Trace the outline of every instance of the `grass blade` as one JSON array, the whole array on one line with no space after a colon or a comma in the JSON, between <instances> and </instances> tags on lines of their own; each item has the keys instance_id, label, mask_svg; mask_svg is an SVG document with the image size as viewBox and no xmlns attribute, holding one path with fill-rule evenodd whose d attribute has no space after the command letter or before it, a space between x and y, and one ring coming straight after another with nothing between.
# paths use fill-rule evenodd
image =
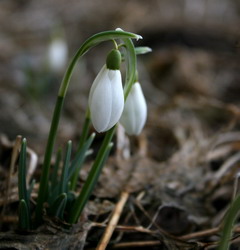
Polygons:
<instances>
[{"instance_id":1,"label":"grass blade","mask_svg":"<svg viewBox=\"0 0 240 250\"><path fill-rule=\"evenodd\" d=\"M76 186L78 178L79 172L86 157L87 150L88 150L92 143L95 137L95 133L93 133L83 145L81 149L77 154L71 165L69 170L69 174L68 179L70 180L71 178L71 190L74 190Z\"/></svg>"},{"instance_id":2,"label":"grass blade","mask_svg":"<svg viewBox=\"0 0 240 250\"><path fill-rule=\"evenodd\" d=\"M80 139L78 149L77 153L78 152L82 149L82 148L86 140L89 133L90 126L91 122L90 117L90 112L88 108L85 116L84 125L83 123L83 128Z\"/></svg>"},{"instance_id":3,"label":"grass blade","mask_svg":"<svg viewBox=\"0 0 240 250\"><path fill-rule=\"evenodd\" d=\"M240 206L240 195L238 195L234 200L231 205L227 212L226 216L224 220L223 230L221 239L218 247L217 250L228 250L231 239L234 222L236 221L238 214L239 216Z\"/></svg>"},{"instance_id":4,"label":"grass blade","mask_svg":"<svg viewBox=\"0 0 240 250\"><path fill-rule=\"evenodd\" d=\"M62 157L62 151L60 148L57 153L55 164L54 164L52 173L51 174L50 181L51 185L50 192L52 194L54 189L58 183L59 182L58 177L58 172L59 170Z\"/></svg>"},{"instance_id":5,"label":"grass blade","mask_svg":"<svg viewBox=\"0 0 240 250\"><path fill-rule=\"evenodd\" d=\"M70 212L69 219L69 223L76 223L82 212L88 200L97 181L101 171L107 159L111 149L113 145L113 143L109 143L109 141L111 141L113 134L115 130L113 127L106 135L106 136L101 149L99 152L98 156L94 163L86 181L82 189L80 194L77 198Z\"/></svg>"},{"instance_id":6,"label":"grass blade","mask_svg":"<svg viewBox=\"0 0 240 250\"><path fill-rule=\"evenodd\" d=\"M67 202L67 194L65 193L61 193L63 194L60 194L57 198L53 203L54 204L50 207L49 212L49 214L55 217L57 217L61 219L63 219L64 212Z\"/></svg>"},{"instance_id":7,"label":"grass blade","mask_svg":"<svg viewBox=\"0 0 240 250\"><path fill-rule=\"evenodd\" d=\"M22 141L22 144L21 149L19 162L18 177L18 185L19 199L20 201L23 200L25 201L27 205L29 205L28 194L27 196L26 178L26 140L25 137Z\"/></svg>"},{"instance_id":8,"label":"grass blade","mask_svg":"<svg viewBox=\"0 0 240 250\"><path fill-rule=\"evenodd\" d=\"M36 182L36 181L34 178L31 182L31 183L27 191L27 195L29 202L30 200L32 191Z\"/></svg>"},{"instance_id":9,"label":"grass blade","mask_svg":"<svg viewBox=\"0 0 240 250\"><path fill-rule=\"evenodd\" d=\"M60 182L60 187L59 192L62 193L67 192L68 182L68 173L70 162L72 147L72 142L70 141L68 141L66 153L64 164L62 170L62 172Z\"/></svg>"},{"instance_id":10,"label":"grass blade","mask_svg":"<svg viewBox=\"0 0 240 250\"><path fill-rule=\"evenodd\" d=\"M19 228L22 230L30 230L30 218L29 209L27 204L25 200L23 199L21 199L19 203L19 212L18 210L19 216L18 215L19 219Z\"/></svg>"}]
</instances>

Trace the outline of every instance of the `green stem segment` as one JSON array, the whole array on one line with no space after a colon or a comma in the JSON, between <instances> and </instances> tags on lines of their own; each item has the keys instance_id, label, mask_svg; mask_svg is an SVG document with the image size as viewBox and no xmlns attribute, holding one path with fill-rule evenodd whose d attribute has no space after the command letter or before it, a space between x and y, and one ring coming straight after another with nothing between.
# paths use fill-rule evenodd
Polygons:
<instances>
[{"instance_id":1,"label":"green stem segment","mask_svg":"<svg viewBox=\"0 0 240 250\"><path fill-rule=\"evenodd\" d=\"M64 101L64 97L58 96L56 103L55 108L53 115L52 122L50 129L49 136L46 148L44 161L43 164L43 168L40 181L40 185L38 195L36 211L36 225L39 225L42 221L42 211L44 202L47 200L48 186L49 175L50 169L51 159L54 145L57 131L61 113Z\"/></svg>"},{"instance_id":2,"label":"green stem segment","mask_svg":"<svg viewBox=\"0 0 240 250\"><path fill-rule=\"evenodd\" d=\"M127 66L126 83L124 87L124 95L125 101L136 79L137 65L136 55L135 50L133 43L131 39L123 39L123 41L125 44L127 51L126 50L127 55L126 56Z\"/></svg>"},{"instance_id":3,"label":"green stem segment","mask_svg":"<svg viewBox=\"0 0 240 250\"><path fill-rule=\"evenodd\" d=\"M44 158L42 174L41 176L36 209L36 225L40 224L42 220L42 211L44 202L47 200L48 184L51 160L52 155L56 137L57 130L64 101L68 88L73 71L76 64L80 57L84 55L88 50L100 43L106 41L116 39L137 39L142 38L135 34L127 32L121 31L105 31L107 32L102 32L92 36L84 42L75 55L71 61L66 71L59 89L57 101L55 107L50 130L47 144Z\"/></svg>"},{"instance_id":4,"label":"green stem segment","mask_svg":"<svg viewBox=\"0 0 240 250\"><path fill-rule=\"evenodd\" d=\"M86 203L87 202L92 191L97 181L103 165L105 157L108 153L109 145L111 141L115 131L115 127L114 127L108 131L105 136L104 140L95 160L87 179L81 191L81 192L73 206L70 212L69 219L68 223L76 223L84 208Z\"/></svg>"},{"instance_id":5,"label":"green stem segment","mask_svg":"<svg viewBox=\"0 0 240 250\"><path fill-rule=\"evenodd\" d=\"M83 146L86 140L89 133L90 125L91 122L90 117L90 112L88 108L87 110L83 126L83 129L80 139L77 152L79 152Z\"/></svg>"},{"instance_id":6,"label":"green stem segment","mask_svg":"<svg viewBox=\"0 0 240 250\"><path fill-rule=\"evenodd\" d=\"M237 218L238 213L239 215L240 207L240 195L238 195L233 202L230 207L228 211L224 221L224 225L222 235L222 237L219 244L218 250L228 250L229 248L229 243L231 239L231 237L233 226L234 223Z\"/></svg>"}]
</instances>

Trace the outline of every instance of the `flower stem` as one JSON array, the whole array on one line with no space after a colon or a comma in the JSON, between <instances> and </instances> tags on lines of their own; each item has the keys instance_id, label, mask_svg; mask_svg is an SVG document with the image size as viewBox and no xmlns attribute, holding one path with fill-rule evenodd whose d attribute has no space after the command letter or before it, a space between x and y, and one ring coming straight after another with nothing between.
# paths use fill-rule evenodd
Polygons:
<instances>
[{"instance_id":1,"label":"flower stem","mask_svg":"<svg viewBox=\"0 0 240 250\"><path fill-rule=\"evenodd\" d=\"M122 31L104 31L106 32L101 32L92 36L84 42L75 55L69 65L62 82L59 91L59 95L61 96L65 96L67 91L70 79L74 68L76 63L80 57L84 55L90 48L94 47L100 43L105 41L119 39L124 39L128 40L133 39L138 39L141 37L133 33ZM135 50L134 53L135 55Z\"/></svg>"},{"instance_id":2,"label":"flower stem","mask_svg":"<svg viewBox=\"0 0 240 250\"><path fill-rule=\"evenodd\" d=\"M46 148L44 160L43 164L43 168L40 180L40 185L38 195L36 210L36 215L35 221L36 219L36 225L39 225L42 221L42 213L43 203L47 200L48 186L49 175L51 159L54 145L58 126L63 105L64 101L64 97L58 96L56 103L55 109L53 114L52 123L50 129L49 136Z\"/></svg>"},{"instance_id":3,"label":"flower stem","mask_svg":"<svg viewBox=\"0 0 240 250\"><path fill-rule=\"evenodd\" d=\"M90 112L88 108L87 110L83 126L83 128L79 143L77 152L79 152L84 144L87 138L89 132L90 126L90 121L91 123L90 116Z\"/></svg>"},{"instance_id":4,"label":"flower stem","mask_svg":"<svg viewBox=\"0 0 240 250\"><path fill-rule=\"evenodd\" d=\"M115 127L114 127L108 131L105 136L104 140L91 169L87 179L82 189L80 194L77 199L72 208L70 211L69 220L68 222L72 224L72 223L76 223L84 208L86 203L87 202L92 191L97 181L102 168L104 164L104 160L106 159L106 155L108 154L109 145L111 141L115 131Z\"/></svg>"},{"instance_id":5,"label":"flower stem","mask_svg":"<svg viewBox=\"0 0 240 250\"><path fill-rule=\"evenodd\" d=\"M127 50L127 70L126 79L126 83L124 87L124 96L125 100L126 100L129 93L136 78L136 74L137 70L136 71L137 65L137 63L135 49L133 43L131 39L123 39L124 42Z\"/></svg>"}]
</instances>

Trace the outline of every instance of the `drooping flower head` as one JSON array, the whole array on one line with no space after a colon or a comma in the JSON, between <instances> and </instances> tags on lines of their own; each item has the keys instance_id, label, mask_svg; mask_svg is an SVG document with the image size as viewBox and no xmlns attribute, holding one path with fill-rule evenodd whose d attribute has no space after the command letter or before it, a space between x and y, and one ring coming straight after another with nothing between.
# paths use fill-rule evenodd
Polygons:
<instances>
[{"instance_id":1,"label":"drooping flower head","mask_svg":"<svg viewBox=\"0 0 240 250\"><path fill-rule=\"evenodd\" d=\"M127 134L132 135L139 135L141 132L145 124L147 116L147 107L144 95L143 94L141 86L137 81L132 87L130 92L125 103L124 109L121 117L120 122L123 126L124 127Z\"/></svg>"},{"instance_id":2,"label":"drooping flower head","mask_svg":"<svg viewBox=\"0 0 240 250\"><path fill-rule=\"evenodd\" d=\"M121 74L119 69L121 61L121 53L117 50L112 50L109 54L107 58L106 65L104 65L95 79L90 90L89 99L89 105L91 120L93 125L97 132L104 132L108 130L114 126L119 120L121 116L123 110L124 104L124 95L123 91Z\"/></svg>"}]
</instances>

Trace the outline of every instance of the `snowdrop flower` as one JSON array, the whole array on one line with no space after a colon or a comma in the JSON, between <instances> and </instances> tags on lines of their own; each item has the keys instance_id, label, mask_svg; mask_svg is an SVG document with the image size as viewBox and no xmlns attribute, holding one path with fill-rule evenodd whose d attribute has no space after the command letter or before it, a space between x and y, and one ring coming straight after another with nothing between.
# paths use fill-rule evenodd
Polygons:
<instances>
[{"instance_id":1,"label":"snowdrop flower","mask_svg":"<svg viewBox=\"0 0 240 250\"><path fill-rule=\"evenodd\" d=\"M54 39L53 39L49 46L48 51L48 60L49 66L53 71L57 72L62 71L65 66L67 62L68 56L68 48L66 42L63 38L56 38Z\"/></svg>"},{"instance_id":2,"label":"snowdrop flower","mask_svg":"<svg viewBox=\"0 0 240 250\"><path fill-rule=\"evenodd\" d=\"M114 126L119 120L121 116L123 110L124 104L124 95L123 91L121 74L119 69L121 61L121 53L117 50L112 50L108 55L106 63L101 70L94 81L90 90L89 99L89 106L91 118L92 123L97 132L104 132L108 130Z\"/></svg>"},{"instance_id":3,"label":"snowdrop flower","mask_svg":"<svg viewBox=\"0 0 240 250\"><path fill-rule=\"evenodd\" d=\"M128 135L139 135L141 132L145 124L147 116L147 107L145 99L140 85L137 81L132 87L130 92L127 98L124 108L124 110L121 117L120 122L123 126Z\"/></svg>"}]
</instances>

